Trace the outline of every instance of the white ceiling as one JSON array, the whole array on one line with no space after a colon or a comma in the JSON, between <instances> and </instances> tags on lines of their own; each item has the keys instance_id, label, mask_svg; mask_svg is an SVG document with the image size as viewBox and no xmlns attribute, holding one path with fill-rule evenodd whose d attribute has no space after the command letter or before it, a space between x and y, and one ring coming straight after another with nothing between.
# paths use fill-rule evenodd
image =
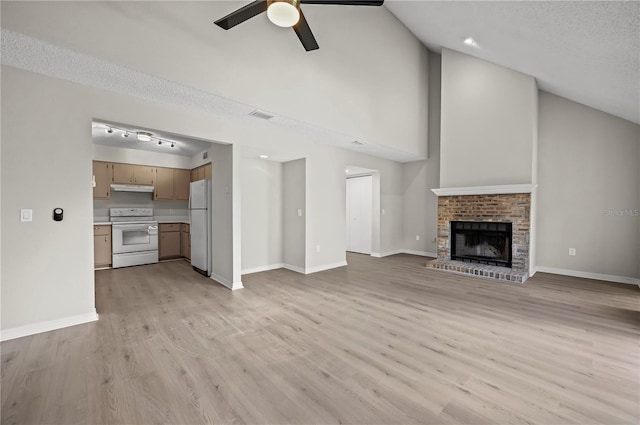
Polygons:
<instances>
[{"instance_id":1,"label":"white ceiling","mask_svg":"<svg viewBox=\"0 0 640 425\"><path fill-rule=\"evenodd\" d=\"M432 51L438 52L444 47L471 55L535 77L541 89L640 124L640 1L411 1L387 0L384 5L424 44ZM467 37L473 37L478 44L478 48L467 46L462 41Z\"/></svg>"},{"instance_id":2,"label":"white ceiling","mask_svg":"<svg viewBox=\"0 0 640 425\"><path fill-rule=\"evenodd\" d=\"M212 142L187 137L157 130L142 128L131 125L112 122L101 120L94 120L92 123L92 143L99 145L129 149L148 151L191 157L210 148ZM136 133L141 131L152 134L153 139L149 142L137 140ZM127 131L130 137L122 137ZM107 133L106 129L111 129L113 133Z\"/></svg>"}]
</instances>

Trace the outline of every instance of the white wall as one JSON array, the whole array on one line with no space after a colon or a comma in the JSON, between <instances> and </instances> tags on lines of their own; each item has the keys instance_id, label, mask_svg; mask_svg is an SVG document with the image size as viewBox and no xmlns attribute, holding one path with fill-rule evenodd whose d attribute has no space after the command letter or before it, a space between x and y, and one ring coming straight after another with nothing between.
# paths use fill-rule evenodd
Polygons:
<instances>
[{"instance_id":1,"label":"white wall","mask_svg":"<svg viewBox=\"0 0 640 425\"><path fill-rule=\"evenodd\" d=\"M640 277L638 266L640 258L640 218L634 212L640 210L640 126L563 98L541 91L539 109L539 138L538 241L537 254L539 266L574 271L635 278ZM576 248L576 256L568 256L569 247Z\"/></svg>"},{"instance_id":2,"label":"white wall","mask_svg":"<svg viewBox=\"0 0 640 425\"><path fill-rule=\"evenodd\" d=\"M241 177L242 191L241 195L242 233L242 273L260 270L267 268L280 267L284 261L283 238L283 165L278 162L259 159L241 158ZM303 246L300 251L304 252Z\"/></svg>"},{"instance_id":3,"label":"white wall","mask_svg":"<svg viewBox=\"0 0 640 425\"><path fill-rule=\"evenodd\" d=\"M283 227L283 261L286 266L300 272L306 272L306 259L307 205L306 159L293 160L283 164L282 175L282 188L283 192L282 201Z\"/></svg>"},{"instance_id":4,"label":"white wall","mask_svg":"<svg viewBox=\"0 0 640 425\"><path fill-rule=\"evenodd\" d=\"M293 31L273 26L263 15L225 32L212 22L241 6L237 1L212 1L205 2L2 2L2 27L61 45L123 66L231 99L301 121L424 157L427 153L425 117L427 113L427 50L385 7L343 7L308 5L302 7L321 48L315 52L305 52Z\"/></svg>"},{"instance_id":5,"label":"white wall","mask_svg":"<svg viewBox=\"0 0 640 425\"><path fill-rule=\"evenodd\" d=\"M533 77L447 49L443 49L442 56L440 186L445 187L458 187L533 183L534 177L534 158L537 121L537 86Z\"/></svg>"},{"instance_id":6,"label":"white wall","mask_svg":"<svg viewBox=\"0 0 640 425\"><path fill-rule=\"evenodd\" d=\"M92 169L91 118L85 109L86 104L79 92L64 90L71 84L65 83L51 85L49 80L10 69L2 68L2 165L2 254L1 323L4 330L67 317L96 315L93 283L92 190L91 181ZM21 207L33 209L33 222L23 223L19 221ZM61 223L52 221L52 211L56 206L64 209L64 219Z\"/></svg>"}]
</instances>

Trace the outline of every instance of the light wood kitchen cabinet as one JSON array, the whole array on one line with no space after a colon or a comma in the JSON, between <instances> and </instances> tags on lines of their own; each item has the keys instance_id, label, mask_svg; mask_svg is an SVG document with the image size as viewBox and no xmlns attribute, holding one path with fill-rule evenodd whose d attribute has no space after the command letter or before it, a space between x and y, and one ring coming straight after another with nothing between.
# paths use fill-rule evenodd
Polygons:
<instances>
[{"instance_id":1,"label":"light wood kitchen cabinet","mask_svg":"<svg viewBox=\"0 0 640 425\"><path fill-rule=\"evenodd\" d=\"M141 165L118 163L113 163L113 182L120 184L128 184L149 185L153 185L154 167Z\"/></svg>"},{"instance_id":2,"label":"light wood kitchen cabinet","mask_svg":"<svg viewBox=\"0 0 640 425\"><path fill-rule=\"evenodd\" d=\"M93 177L95 181L95 185L93 188L93 199L103 199L105 200L110 199L110 192L111 194L110 186L112 179L112 168L111 163L99 161L93 161Z\"/></svg>"},{"instance_id":3,"label":"light wood kitchen cabinet","mask_svg":"<svg viewBox=\"0 0 640 425\"><path fill-rule=\"evenodd\" d=\"M189 200L190 175L190 171L185 169L161 168L159 167L155 169L154 188L154 200L162 201L163 200Z\"/></svg>"},{"instance_id":4,"label":"light wood kitchen cabinet","mask_svg":"<svg viewBox=\"0 0 640 425\"><path fill-rule=\"evenodd\" d=\"M213 164L209 163L191 170L191 181L198 181L204 179L211 179L212 177L212 165Z\"/></svg>"},{"instance_id":5,"label":"light wood kitchen cabinet","mask_svg":"<svg viewBox=\"0 0 640 425\"><path fill-rule=\"evenodd\" d=\"M96 225L94 228L94 268L103 267L109 267L112 263L112 255L111 232L111 226L107 225Z\"/></svg>"},{"instance_id":6,"label":"light wood kitchen cabinet","mask_svg":"<svg viewBox=\"0 0 640 425\"><path fill-rule=\"evenodd\" d=\"M170 168L156 168L155 170L154 189L154 200L174 200L174 169Z\"/></svg>"},{"instance_id":7,"label":"light wood kitchen cabinet","mask_svg":"<svg viewBox=\"0 0 640 425\"><path fill-rule=\"evenodd\" d=\"M161 223L159 226L159 259L163 259L180 257L181 253L181 227L179 223Z\"/></svg>"},{"instance_id":8,"label":"light wood kitchen cabinet","mask_svg":"<svg viewBox=\"0 0 640 425\"><path fill-rule=\"evenodd\" d=\"M192 258L191 257L191 247L190 228L190 224L181 224L181 252L182 256L188 259Z\"/></svg>"},{"instance_id":9,"label":"light wood kitchen cabinet","mask_svg":"<svg viewBox=\"0 0 640 425\"><path fill-rule=\"evenodd\" d=\"M190 170L182 169L174 169L174 195L175 200L188 200L190 193Z\"/></svg>"}]
</instances>

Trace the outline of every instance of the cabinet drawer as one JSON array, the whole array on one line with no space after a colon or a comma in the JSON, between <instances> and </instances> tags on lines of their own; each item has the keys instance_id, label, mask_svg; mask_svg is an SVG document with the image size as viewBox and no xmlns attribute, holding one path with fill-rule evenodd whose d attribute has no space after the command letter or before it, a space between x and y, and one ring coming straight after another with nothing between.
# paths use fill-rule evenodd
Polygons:
<instances>
[{"instance_id":1,"label":"cabinet drawer","mask_svg":"<svg viewBox=\"0 0 640 425\"><path fill-rule=\"evenodd\" d=\"M163 223L159 224L159 231L162 232L180 231L180 223Z\"/></svg>"},{"instance_id":2,"label":"cabinet drawer","mask_svg":"<svg viewBox=\"0 0 640 425\"><path fill-rule=\"evenodd\" d=\"M181 231L186 233L190 233L190 225L188 224L182 224L181 227Z\"/></svg>"},{"instance_id":3,"label":"cabinet drawer","mask_svg":"<svg viewBox=\"0 0 640 425\"><path fill-rule=\"evenodd\" d=\"M104 235L109 236L111 235L111 226L107 225L94 225L94 236L100 236Z\"/></svg>"}]
</instances>

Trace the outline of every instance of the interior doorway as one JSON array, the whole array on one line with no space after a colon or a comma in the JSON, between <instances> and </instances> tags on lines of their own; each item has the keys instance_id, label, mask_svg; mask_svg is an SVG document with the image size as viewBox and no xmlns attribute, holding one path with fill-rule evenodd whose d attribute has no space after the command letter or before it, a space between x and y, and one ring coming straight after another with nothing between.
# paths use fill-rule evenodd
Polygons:
<instances>
[{"instance_id":1,"label":"interior doorway","mask_svg":"<svg viewBox=\"0 0 640 425\"><path fill-rule=\"evenodd\" d=\"M360 176L348 176L346 183L346 215L347 233L346 237L347 247L347 251L370 255L373 250L373 175L362 175Z\"/></svg>"}]
</instances>

